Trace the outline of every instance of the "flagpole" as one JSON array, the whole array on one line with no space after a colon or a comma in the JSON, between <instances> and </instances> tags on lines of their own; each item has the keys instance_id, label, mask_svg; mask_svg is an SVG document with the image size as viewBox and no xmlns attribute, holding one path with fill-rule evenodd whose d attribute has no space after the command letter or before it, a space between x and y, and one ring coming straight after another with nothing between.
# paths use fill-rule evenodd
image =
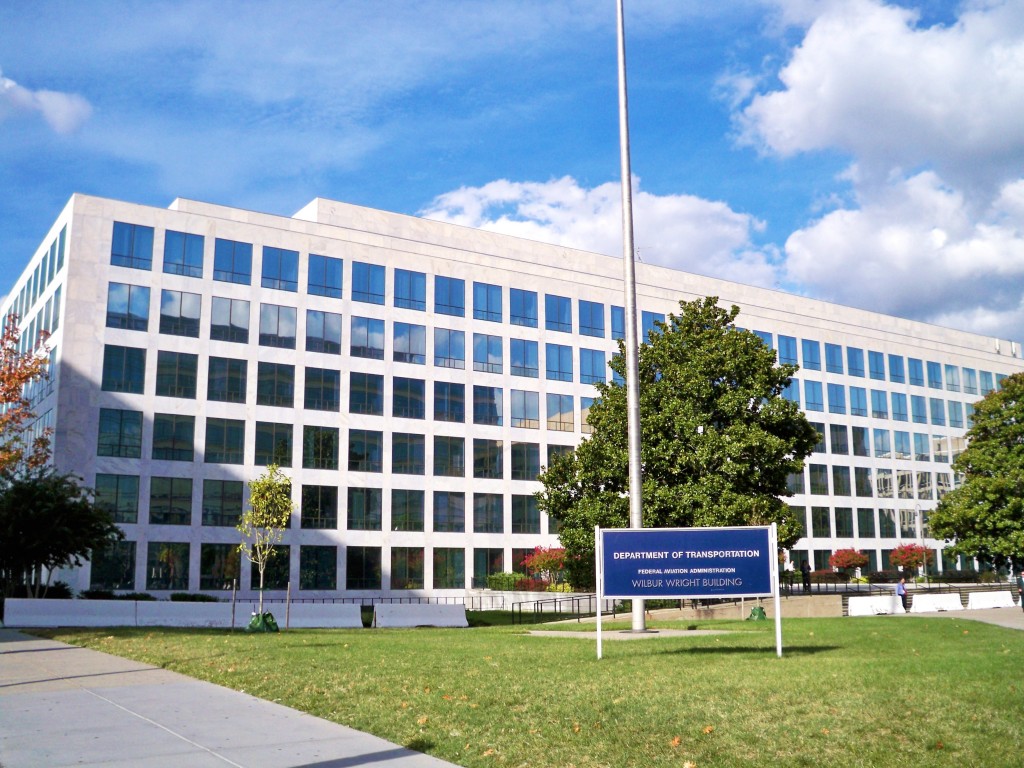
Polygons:
<instances>
[{"instance_id":1,"label":"flagpole","mask_svg":"<svg viewBox=\"0 0 1024 768\"><path fill-rule=\"evenodd\" d=\"M623 0L617 0L618 80L623 239L626 370L628 432L630 528L643 528L639 390L638 371L638 338L635 269L628 120ZM646 632L644 604L643 599L633 599L632 604L632 632Z\"/></svg>"}]
</instances>

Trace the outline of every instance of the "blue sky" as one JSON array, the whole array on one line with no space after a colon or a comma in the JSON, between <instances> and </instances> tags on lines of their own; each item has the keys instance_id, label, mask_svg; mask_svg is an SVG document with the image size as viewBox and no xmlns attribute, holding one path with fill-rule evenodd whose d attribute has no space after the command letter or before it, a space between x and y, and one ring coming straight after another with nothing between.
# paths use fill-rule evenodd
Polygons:
<instances>
[{"instance_id":1,"label":"blue sky","mask_svg":"<svg viewBox=\"0 0 1024 768\"><path fill-rule=\"evenodd\" d=\"M9 276L21 269L70 195L79 192L160 206L182 197L289 215L317 196L467 224L612 254L620 254L614 1L610 0L462 0L271 3L191 2L60 2L9 0L0 6L0 264ZM626 0L636 238L642 260L1016 340L1024 335L1024 0L883 3L877 0L729 0Z\"/></svg>"}]
</instances>

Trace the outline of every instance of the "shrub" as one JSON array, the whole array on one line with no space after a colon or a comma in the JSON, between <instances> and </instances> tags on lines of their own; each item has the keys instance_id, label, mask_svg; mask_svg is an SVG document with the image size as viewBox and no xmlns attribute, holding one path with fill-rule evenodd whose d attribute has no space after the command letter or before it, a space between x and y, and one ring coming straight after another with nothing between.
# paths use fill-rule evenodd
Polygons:
<instances>
[{"instance_id":1,"label":"shrub","mask_svg":"<svg viewBox=\"0 0 1024 768\"><path fill-rule=\"evenodd\" d=\"M931 581L943 583L978 583L980 576L978 572L971 570L950 570L937 574L931 574Z\"/></svg>"},{"instance_id":2,"label":"shrub","mask_svg":"<svg viewBox=\"0 0 1024 768\"><path fill-rule=\"evenodd\" d=\"M131 592L116 596L118 599L140 601L156 601L158 598L148 593L142 592Z\"/></svg>"},{"instance_id":3,"label":"shrub","mask_svg":"<svg viewBox=\"0 0 1024 768\"><path fill-rule=\"evenodd\" d=\"M70 599L74 597L74 593L66 582L60 581L56 581L47 588L44 595L41 595L46 599Z\"/></svg>"},{"instance_id":4,"label":"shrub","mask_svg":"<svg viewBox=\"0 0 1024 768\"><path fill-rule=\"evenodd\" d=\"M82 599L105 600L111 600L118 598L112 590L100 589L90 589L79 592L79 598Z\"/></svg>"},{"instance_id":5,"label":"shrub","mask_svg":"<svg viewBox=\"0 0 1024 768\"><path fill-rule=\"evenodd\" d=\"M200 593L175 592L170 595L169 599L173 602L220 602L220 598Z\"/></svg>"},{"instance_id":6,"label":"shrub","mask_svg":"<svg viewBox=\"0 0 1024 768\"><path fill-rule=\"evenodd\" d=\"M850 570L866 566L869 562L869 557L859 550L850 548L836 550L829 558L829 565L840 570Z\"/></svg>"},{"instance_id":7,"label":"shrub","mask_svg":"<svg viewBox=\"0 0 1024 768\"><path fill-rule=\"evenodd\" d=\"M538 592L542 592L546 591L549 585L547 581L540 579L530 578L528 577L517 580L514 585L514 591Z\"/></svg>"},{"instance_id":8,"label":"shrub","mask_svg":"<svg viewBox=\"0 0 1024 768\"><path fill-rule=\"evenodd\" d=\"M865 584L869 583L869 579L865 576L860 576L858 577L853 577L850 579L850 583L857 584Z\"/></svg>"},{"instance_id":9,"label":"shrub","mask_svg":"<svg viewBox=\"0 0 1024 768\"><path fill-rule=\"evenodd\" d=\"M1003 581L1002 577L998 572L989 570L991 571L984 571L980 574L979 579L980 583L990 584L993 583L998 583Z\"/></svg>"},{"instance_id":10,"label":"shrub","mask_svg":"<svg viewBox=\"0 0 1024 768\"><path fill-rule=\"evenodd\" d=\"M563 583L549 584L546 589L547 592L556 593L573 593L573 588L569 583L561 582Z\"/></svg>"},{"instance_id":11,"label":"shrub","mask_svg":"<svg viewBox=\"0 0 1024 768\"><path fill-rule=\"evenodd\" d=\"M517 582L527 578L525 574L504 572L506 573L491 574L487 578L487 588L496 591L513 591L516 587Z\"/></svg>"},{"instance_id":12,"label":"shrub","mask_svg":"<svg viewBox=\"0 0 1024 768\"><path fill-rule=\"evenodd\" d=\"M849 577L845 574L835 572L831 570L815 570L810 573L812 583L845 583Z\"/></svg>"},{"instance_id":13,"label":"shrub","mask_svg":"<svg viewBox=\"0 0 1024 768\"><path fill-rule=\"evenodd\" d=\"M900 572L893 570L883 570L881 571L869 571L866 575L870 583L897 583L902 576Z\"/></svg>"}]
</instances>

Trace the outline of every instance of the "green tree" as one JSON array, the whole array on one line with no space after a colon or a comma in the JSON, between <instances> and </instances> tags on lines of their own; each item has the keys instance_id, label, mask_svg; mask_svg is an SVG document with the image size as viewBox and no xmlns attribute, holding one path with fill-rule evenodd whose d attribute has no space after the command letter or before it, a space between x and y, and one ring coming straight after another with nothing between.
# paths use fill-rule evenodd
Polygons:
<instances>
[{"instance_id":1,"label":"green tree","mask_svg":"<svg viewBox=\"0 0 1024 768\"><path fill-rule=\"evenodd\" d=\"M639 369L643 519L644 527L683 527L779 524L779 545L787 546L803 535L800 523L780 497L788 496L787 475L800 470L819 437L796 405L780 396L797 366L776 364L776 355L755 334L734 327L739 308L719 308L716 297L680 303L680 314L670 316L639 350ZM571 453L555 458L539 477L544 487L538 494L539 507L561 522L560 540L566 550L566 567L572 583L579 588L593 584L594 527L627 527L629 518L628 485L627 404L625 386L611 382L597 385L599 395L588 413L592 434ZM611 361L612 370L625 377L624 344L620 341L620 352Z\"/></svg>"},{"instance_id":2,"label":"green tree","mask_svg":"<svg viewBox=\"0 0 1024 768\"><path fill-rule=\"evenodd\" d=\"M1019 373L1005 378L999 390L991 393L975 404L973 423L967 433L967 448L953 462L953 470L963 475L963 483L944 497L928 519L933 536L953 541L947 553L982 559L999 567L1011 563L1024 568L1024 374Z\"/></svg>"},{"instance_id":3,"label":"green tree","mask_svg":"<svg viewBox=\"0 0 1024 768\"><path fill-rule=\"evenodd\" d=\"M259 613L263 615L263 595L264 575L267 565L273 556L276 545L281 541L294 507L291 496L291 480L282 473L277 465L271 463L263 475L249 482L250 494L249 507L243 514L236 528L244 535L238 550L247 556L257 567L259 574Z\"/></svg>"},{"instance_id":4,"label":"green tree","mask_svg":"<svg viewBox=\"0 0 1024 768\"><path fill-rule=\"evenodd\" d=\"M4 595L13 596L23 588L29 597L44 596L53 572L60 567L77 566L90 559L93 550L102 549L123 538L123 533L115 524L109 512L92 501L89 490L80 486L75 476L59 473L50 466L26 468L19 473L7 472L0 477L0 578L4 582Z\"/></svg>"}]
</instances>

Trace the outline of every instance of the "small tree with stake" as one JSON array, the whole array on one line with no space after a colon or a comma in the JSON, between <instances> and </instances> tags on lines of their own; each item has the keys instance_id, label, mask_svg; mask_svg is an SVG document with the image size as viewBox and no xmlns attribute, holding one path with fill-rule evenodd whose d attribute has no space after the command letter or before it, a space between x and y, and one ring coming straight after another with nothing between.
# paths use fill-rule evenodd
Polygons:
<instances>
[{"instance_id":1,"label":"small tree with stake","mask_svg":"<svg viewBox=\"0 0 1024 768\"><path fill-rule=\"evenodd\" d=\"M280 470L278 466L272 464L267 467L266 473L249 482L250 494L249 508L244 513L237 527L244 537L238 548L257 567L259 574L259 616L264 618L263 605L263 590L265 569L273 555L277 544L281 541L294 507L291 496L291 482Z\"/></svg>"}]
</instances>

